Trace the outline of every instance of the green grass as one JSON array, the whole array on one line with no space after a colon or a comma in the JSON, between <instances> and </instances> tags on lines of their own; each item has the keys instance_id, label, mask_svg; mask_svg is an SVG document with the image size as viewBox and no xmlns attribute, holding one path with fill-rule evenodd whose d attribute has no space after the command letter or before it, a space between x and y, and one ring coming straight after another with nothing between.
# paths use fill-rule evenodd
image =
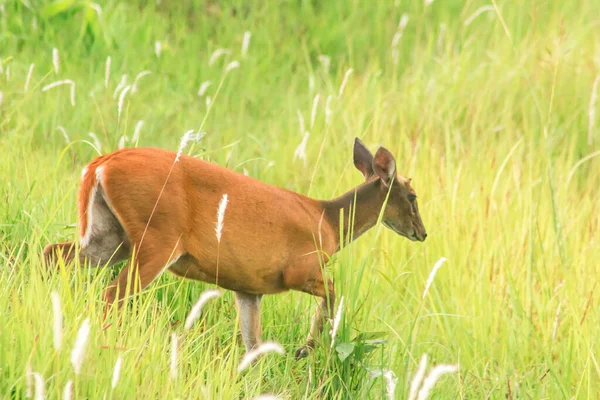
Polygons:
<instances>
[{"instance_id":1,"label":"green grass","mask_svg":"<svg viewBox=\"0 0 600 400\"><path fill-rule=\"evenodd\" d=\"M392 369L398 378L396 397L404 399L421 354L429 354L431 364L459 363L459 374L445 375L434 389L433 398L598 398L600 394L598 278L600 271L600 121L591 130L593 142L588 145L588 112L594 79L600 71L597 1L501 2L465 25L479 7L494 5L483 1L437 1L425 8L422 1L301 1L209 1L103 2L101 18L84 6L30 1L6 2L0 20L0 93L0 393L3 398L24 398L26 365L43 374L49 398L59 398L67 381L73 378L76 398L251 398L265 392L288 398L384 398L385 380L368 376L371 369ZM354 353L342 362L328 340L307 359L295 362L292 351L305 339L316 300L298 292L264 298L263 337L284 344L286 356L269 355L244 374L235 372L243 353L231 292L209 303L194 329L184 333L182 324L199 294L210 286L165 275L129 303L121 322L103 330L101 291L119 269L84 269L71 265L46 277L41 268L40 252L46 243L75 238L76 190L81 169L96 155L89 132L97 134L104 154L116 149L123 134L131 137L138 120L144 121L138 145L176 149L185 131L200 128L208 135L187 152L274 184L322 199L336 196L362 181L352 164L352 140L357 135L373 150L381 143L395 154L401 175L412 177L429 237L425 243L412 243L379 226L337 255L331 265L338 295L346 298L338 343L355 343ZM89 316L92 328L82 373L75 378L69 356L79 325ZM59 292L64 308L65 347L58 353L53 348L50 292ZM120 119L113 92L124 73L129 83L144 69L153 73L140 79L137 92L126 95ZM306 167L292 156L302 139L297 112L301 112L309 132ZM410 18L398 46L398 64L392 58L391 41L404 12ZM71 106L67 85L43 92L42 87L61 78L76 82L76 106ZM170 378L171 333L179 335L178 378ZM421 297L430 269L441 256L447 257L424 301ZM111 390L112 369L120 353L124 359L120 383ZM196 94L201 83L209 80L211 105ZM209 57L219 47L232 51L209 67ZM244 31L253 33L246 58L240 51ZM360 339L380 331L385 342L372 345ZM52 63L52 48L60 50L60 72L55 74ZM106 57L113 59L109 87L104 87ZM348 67L353 69L341 98L337 93ZM314 128L310 122L314 96L320 95ZM241 66L224 76L224 66L237 59ZM331 122L325 122L325 101L331 95ZM330 69L325 71L318 58L322 53L330 57ZM35 66L27 93L23 88L32 62ZM72 142L67 144L58 126L65 128ZM162 42L161 56L155 56L155 41Z\"/></svg>"}]
</instances>

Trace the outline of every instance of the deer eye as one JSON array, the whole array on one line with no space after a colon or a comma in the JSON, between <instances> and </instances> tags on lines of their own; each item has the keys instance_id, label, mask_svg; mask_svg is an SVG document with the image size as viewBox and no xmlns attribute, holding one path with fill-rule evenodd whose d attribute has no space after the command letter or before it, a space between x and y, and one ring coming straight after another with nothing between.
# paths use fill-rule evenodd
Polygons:
<instances>
[{"instance_id":1,"label":"deer eye","mask_svg":"<svg viewBox=\"0 0 600 400\"><path fill-rule=\"evenodd\" d=\"M417 197L415 194L409 193L408 196L408 200L411 202L415 201Z\"/></svg>"}]
</instances>

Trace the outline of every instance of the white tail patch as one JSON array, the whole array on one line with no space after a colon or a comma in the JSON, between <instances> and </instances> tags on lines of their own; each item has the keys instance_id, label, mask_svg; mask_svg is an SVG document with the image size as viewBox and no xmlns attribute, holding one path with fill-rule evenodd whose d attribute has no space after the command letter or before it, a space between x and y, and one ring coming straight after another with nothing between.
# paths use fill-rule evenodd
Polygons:
<instances>
[{"instance_id":1,"label":"white tail patch","mask_svg":"<svg viewBox=\"0 0 600 400\"><path fill-rule=\"evenodd\" d=\"M92 233L93 215L93 205L97 194L98 186L103 180L104 170L103 172L104 166L100 166L95 170L96 178L96 182L91 190L91 192L88 203L86 208L87 218L87 223L84 235L80 237L80 241L81 247L85 248L89 244L91 237ZM82 173L82 180L88 171L86 167Z\"/></svg>"}]
</instances>

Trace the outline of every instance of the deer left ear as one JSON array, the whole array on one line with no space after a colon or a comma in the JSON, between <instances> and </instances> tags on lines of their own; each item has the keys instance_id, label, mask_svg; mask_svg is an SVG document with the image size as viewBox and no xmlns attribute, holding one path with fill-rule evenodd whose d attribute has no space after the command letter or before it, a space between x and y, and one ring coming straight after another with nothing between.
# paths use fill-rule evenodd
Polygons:
<instances>
[{"instance_id":1,"label":"deer left ear","mask_svg":"<svg viewBox=\"0 0 600 400\"><path fill-rule=\"evenodd\" d=\"M389 186L395 177L396 175L396 164L395 160L393 156L388 150L381 146L377 151L374 157L373 162L373 170L386 186Z\"/></svg>"}]
</instances>

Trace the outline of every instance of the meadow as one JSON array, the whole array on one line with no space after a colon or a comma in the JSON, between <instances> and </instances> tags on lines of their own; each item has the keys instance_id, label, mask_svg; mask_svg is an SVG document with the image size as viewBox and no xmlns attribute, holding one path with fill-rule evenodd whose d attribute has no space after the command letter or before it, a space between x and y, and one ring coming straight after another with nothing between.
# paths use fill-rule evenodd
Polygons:
<instances>
[{"instance_id":1,"label":"meadow","mask_svg":"<svg viewBox=\"0 0 600 400\"><path fill-rule=\"evenodd\" d=\"M46 398L62 398L68 383L74 398L250 399L267 393L286 399L386 399L389 381L396 381L393 398L407 398L418 363L426 353L430 365L456 364L459 371L442 376L430 394L433 399L544 399L600 398L598 278L600 271L600 106L600 22L597 1L424 1L294 0L267 2L239 0L133 1L5 1L0 8L0 398L25 399L30 385L44 386ZM44 244L76 238L76 192L82 168L96 156L123 147L149 146L177 150L182 136L190 130L207 134L183 151L275 185L323 200L337 196L364 181L352 162L352 142L359 136L372 151L383 144L395 155L400 175L411 177L428 237L424 243L413 243L378 225L335 256L327 269L344 301L334 347L327 324L319 347L307 358L296 362L293 354L307 334L316 298L295 292L263 298L263 338L281 343L286 354L268 354L241 374L236 370L244 354L232 292L208 301L192 330L183 330L183 323L201 293L215 287L165 274L123 308L120 323L103 324L101 292L121 267L91 269L75 263L51 272L41 267ZM74 369L71 353L80 328L88 319L90 331L79 372ZM54 335L53 291L61 301L63 336L58 347ZM423 292L433 266L446 257L425 296ZM115 385L112 376L118 359L122 369Z\"/></svg>"}]
</instances>

